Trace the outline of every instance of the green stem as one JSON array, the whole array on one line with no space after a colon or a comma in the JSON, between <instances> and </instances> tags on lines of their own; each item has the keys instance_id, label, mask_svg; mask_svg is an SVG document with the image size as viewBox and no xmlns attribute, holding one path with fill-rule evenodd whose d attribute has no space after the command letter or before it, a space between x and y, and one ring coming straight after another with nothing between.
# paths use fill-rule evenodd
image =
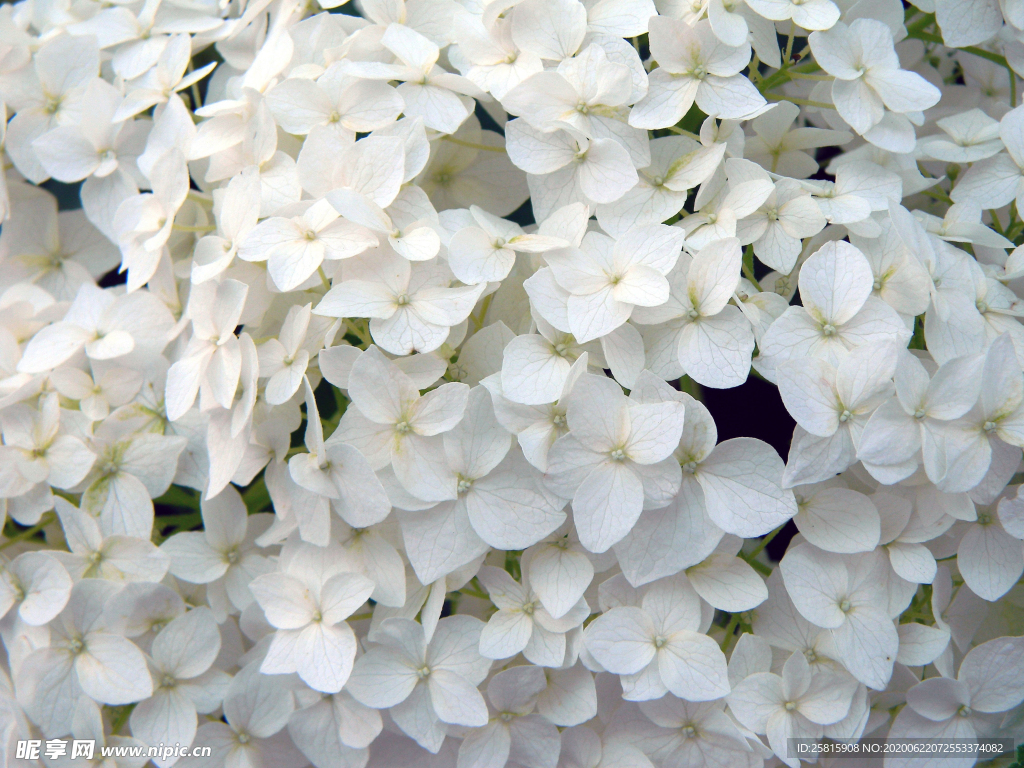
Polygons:
<instances>
[{"instance_id":1,"label":"green stem","mask_svg":"<svg viewBox=\"0 0 1024 768\"><path fill-rule=\"evenodd\" d=\"M521 577L521 570L519 557L521 552L513 551L507 551L505 555L505 570L514 580L519 581Z\"/></svg>"},{"instance_id":2,"label":"green stem","mask_svg":"<svg viewBox=\"0 0 1024 768\"><path fill-rule=\"evenodd\" d=\"M960 50L985 59L1003 67L1007 69L1012 73L1012 69L1004 57L986 50L973 46L969 46L958 50ZM937 39L941 43L941 37Z\"/></svg>"},{"instance_id":3,"label":"green stem","mask_svg":"<svg viewBox=\"0 0 1024 768\"><path fill-rule=\"evenodd\" d=\"M317 269L318 276L320 277L322 285L326 291L330 291L331 287L331 283L323 269L322 266L318 266Z\"/></svg>"},{"instance_id":4,"label":"green stem","mask_svg":"<svg viewBox=\"0 0 1024 768\"><path fill-rule=\"evenodd\" d=\"M778 101L788 101L796 105L829 110L834 110L836 106L828 103L792 97L784 94L770 93L763 93L766 99Z\"/></svg>"},{"instance_id":5,"label":"green stem","mask_svg":"<svg viewBox=\"0 0 1024 768\"><path fill-rule=\"evenodd\" d=\"M993 227L997 232L1005 237L1005 230L1002 226L1000 220L999 220L997 211L994 209L989 210L989 214L991 218Z\"/></svg>"},{"instance_id":6,"label":"green stem","mask_svg":"<svg viewBox=\"0 0 1024 768\"><path fill-rule=\"evenodd\" d=\"M203 234L216 230L217 226L196 226L172 224L172 230L192 233Z\"/></svg>"},{"instance_id":7,"label":"green stem","mask_svg":"<svg viewBox=\"0 0 1024 768\"><path fill-rule=\"evenodd\" d=\"M762 538L751 552L745 555L740 556L750 564L753 565L756 558L779 533L785 525L783 524L770 532Z\"/></svg>"},{"instance_id":8,"label":"green stem","mask_svg":"<svg viewBox=\"0 0 1024 768\"><path fill-rule=\"evenodd\" d=\"M696 400L702 402L703 398L701 385L685 374L678 382L680 391L688 394Z\"/></svg>"},{"instance_id":9,"label":"green stem","mask_svg":"<svg viewBox=\"0 0 1024 768\"><path fill-rule=\"evenodd\" d=\"M784 63L782 68L762 80L758 87L762 94L779 85L783 84L792 80L792 73L808 74L820 70L819 65L813 61L798 64L787 62ZM804 50L799 57L802 58L809 50Z\"/></svg>"},{"instance_id":10,"label":"green stem","mask_svg":"<svg viewBox=\"0 0 1024 768\"><path fill-rule=\"evenodd\" d=\"M470 316L474 327L474 332L479 331L485 322L486 316L493 299L494 294L492 293L483 299L480 310L478 315Z\"/></svg>"},{"instance_id":11,"label":"green stem","mask_svg":"<svg viewBox=\"0 0 1024 768\"><path fill-rule=\"evenodd\" d=\"M935 21L935 15L932 13L926 14L916 21L910 24L905 24L908 32L908 37L914 37L933 25Z\"/></svg>"},{"instance_id":12,"label":"green stem","mask_svg":"<svg viewBox=\"0 0 1024 768\"><path fill-rule=\"evenodd\" d=\"M1005 68L1010 72L1011 76L1014 74L1005 57L987 50L974 46L969 46L957 49L970 54L980 57ZM930 25L933 19L929 18L928 23L919 28L915 24L913 30L908 26L908 38L917 39L935 44L944 45L944 41L941 36L933 33L922 31Z\"/></svg>"},{"instance_id":13,"label":"green stem","mask_svg":"<svg viewBox=\"0 0 1024 768\"><path fill-rule=\"evenodd\" d=\"M347 318L343 321L347 331L357 337L364 346L364 350L373 344L372 338L370 336L368 329L365 331L353 321Z\"/></svg>"},{"instance_id":14,"label":"green stem","mask_svg":"<svg viewBox=\"0 0 1024 768\"><path fill-rule=\"evenodd\" d=\"M790 30L787 39L784 58L787 63L789 62L791 58L795 34L795 25L791 20Z\"/></svg>"},{"instance_id":15,"label":"green stem","mask_svg":"<svg viewBox=\"0 0 1024 768\"><path fill-rule=\"evenodd\" d=\"M792 71L788 74L794 79L798 79L818 81L828 81L830 82L836 79L830 75L824 75L804 74L796 71Z\"/></svg>"},{"instance_id":16,"label":"green stem","mask_svg":"<svg viewBox=\"0 0 1024 768\"><path fill-rule=\"evenodd\" d=\"M740 620L739 614L733 614L725 628L725 635L721 647L724 653L728 652L732 644L733 639L736 637L735 630Z\"/></svg>"},{"instance_id":17,"label":"green stem","mask_svg":"<svg viewBox=\"0 0 1024 768\"><path fill-rule=\"evenodd\" d=\"M922 190L921 194L944 203L952 205L953 203L952 199L948 195L943 192L939 192L932 189Z\"/></svg>"},{"instance_id":18,"label":"green stem","mask_svg":"<svg viewBox=\"0 0 1024 768\"><path fill-rule=\"evenodd\" d=\"M128 720L136 704L130 704L119 709L117 715L112 718L111 729L112 735L117 735Z\"/></svg>"},{"instance_id":19,"label":"green stem","mask_svg":"<svg viewBox=\"0 0 1024 768\"><path fill-rule=\"evenodd\" d=\"M772 574L772 569L768 566L756 560L753 560L748 563L753 569L766 578Z\"/></svg>"},{"instance_id":20,"label":"green stem","mask_svg":"<svg viewBox=\"0 0 1024 768\"><path fill-rule=\"evenodd\" d=\"M55 512L47 512L42 516L37 524L9 538L0 545L0 550L3 550L19 542L27 540L57 520L57 516Z\"/></svg>"},{"instance_id":21,"label":"green stem","mask_svg":"<svg viewBox=\"0 0 1024 768\"><path fill-rule=\"evenodd\" d=\"M465 141L448 135L444 135L440 137L442 141L447 141L454 144L465 147L480 150L501 153L505 153L504 147L498 147Z\"/></svg>"},{"instance_id":22,"label":"green stem","mask_svg":"<svg viewBox=\"0 0 1024 768\"><path fill-rule=\"evenodd\" d=\"M742 262L742 270L744 275L755 287L758 292L761 292L761 288L755 276L753 268L753 261L754 257L752 245L748 245L745 250Z\"/></svg>"},{"instance_id":23,"label":"green stem","mask_svg":"<svg viewBox=\"0 0 1024 768\"><path fill-rule=\"evenodd\" d=\"M688 137L700 141L700 136L696 134L686 130L679 128L675 126L670 126L666 129L679 135L687 136Z\"/></svg>"}]
</instances>

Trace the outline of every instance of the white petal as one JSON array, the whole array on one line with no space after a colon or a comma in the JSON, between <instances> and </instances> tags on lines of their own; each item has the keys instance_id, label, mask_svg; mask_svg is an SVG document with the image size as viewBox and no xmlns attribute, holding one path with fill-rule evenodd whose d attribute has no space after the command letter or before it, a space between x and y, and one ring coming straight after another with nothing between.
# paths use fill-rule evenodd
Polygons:
<instances>
[{"instance_id":1,"label":"white petal","mask_svg":"<svg viewBox=\"0 0 1024 768\"><path fill-rule=\"evenodd\" d=\"M148 698L152 693L152 683L143 653L132 642L120 636L103 633L90 633L87 640L87 651L76 657L75 666L80 685L87 695L99 702L113 706L136 702Z\"/></svg>"},{"instance_id":2,"label":"white petal","mask_svg":"<svg viewBox=\"0 0 1024 768\"><path fill-rule=\"evenodd\" d=\"M665 685L674 694L689 701L707 701L721 698L729 693L730 689L725 656L712 637L694 632L685 631L676 634L657 654L658 667Z\"/></svg>"},{"instance_id":3,"label":"white petal","mask_svg":"<svg viewBox=\"0 0 1024 768\"><path fill-rule=\"evenodd\" d=\"M500 610L491 617L481 633L480 644L480 654L488 658L497 659L507 659L513 657L524 649L529 641L534 627L532 619L521 611Z\"/></svg>"},{"instance_id":4,"label":"white petal","mask_svg":"<svg viewBox=\"0 0 1024 768\"><path fill-rule=\"evenodd\" d=\"M479 690L459 675L445 669L433 670L428 678L427 685L435 712L442 721L465 726L477 727L485 725L488 719L487 707Z\"/></svg>"},{"instance_id":5,"label":"white petal","mask_svg":"<svg viewBox=\"0 0 1024 768\"><path fill-rule=\"evenodd\" d=\"M719 444L708 458L699 466L697 477L704 491L708 514L717 525L727 532L746 537L761 536L790 519L797 511L796 504L791 492L781 487L782 463L776 452L766 443L750 438L737 438Z\"/></svg>"},{"instance_id":6,"label":"white petal","mask_svg":"<svg viewBox=\"0 0 1024 768\"><path fill-rule=\"evenodd\" d=\"M764 602L768 597L768 591L762 579L752 567L739 558L716 553L702 563L687 570L687 576L697 593L706 601L718 609L732 613L749 610Z\"/></svg>"},{"instance_id":7,"label":"white petal","mask_svg":"<svg viewBox=\"0 0 1024 768\"><path fill-rule=\"evenodd\" d=\"M640 478L633 470L621 462L607 461L593 470L582 483L573 498L574 517L581 542L588 550L599 553L607 550L626 535L639 517L642 510L644 493Z\"/></svg>"}]
</instances>

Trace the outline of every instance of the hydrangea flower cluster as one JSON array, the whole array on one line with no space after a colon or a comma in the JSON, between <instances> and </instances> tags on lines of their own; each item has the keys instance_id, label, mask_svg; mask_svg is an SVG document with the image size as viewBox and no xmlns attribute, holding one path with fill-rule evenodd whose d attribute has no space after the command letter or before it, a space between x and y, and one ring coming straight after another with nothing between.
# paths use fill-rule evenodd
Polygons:
<instances>
[{"instance_id":1,"label":"hydrangea flower cluster","mask_svg":"<svg viewBox=\"0 0 1024 768\"><path fill-rule=\"evenodd\" d=\"M12 766L17 740L92 737L113 745L212 745L213 757L154 758L160 768L734 768L801 764L786 740L1024 735L1024 300L1024 4L991 0L572 0L24 0L0 6L0 97L4 106L0 249L0 617L0 750ZM787 458L750 436L721 441L701 392L741 385L752 375L774 383L796 424ZM778 563L765 548L785 525L797 530ZM57 205L69 188L81 206ZM36 765L86 765L48 757ZM885 768L917 764L891 755Z\"/></svg>"}]
</instances>

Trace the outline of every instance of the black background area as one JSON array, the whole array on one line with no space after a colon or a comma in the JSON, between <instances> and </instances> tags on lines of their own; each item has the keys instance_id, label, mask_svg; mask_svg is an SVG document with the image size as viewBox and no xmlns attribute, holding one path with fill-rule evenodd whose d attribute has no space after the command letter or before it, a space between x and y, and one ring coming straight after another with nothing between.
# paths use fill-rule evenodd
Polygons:
<instances>
[{"instance_id":1,"label":"black background area","mask_svg":"<svg viewBox=\"0 0 1024 768\"><path fill-rule=\"evenodd\" d=\"M716 422L719 442L738 437L750 437L762 440L771 445L786 461L795 423L785 408L776 386L752 374L743 385L729 389L702 388L702 399ZM768 545L765 550L771 560L778 561L784 554L792 537L797 531L795 524L790 520L782 530Z\"/></svg>"}]
</instances>

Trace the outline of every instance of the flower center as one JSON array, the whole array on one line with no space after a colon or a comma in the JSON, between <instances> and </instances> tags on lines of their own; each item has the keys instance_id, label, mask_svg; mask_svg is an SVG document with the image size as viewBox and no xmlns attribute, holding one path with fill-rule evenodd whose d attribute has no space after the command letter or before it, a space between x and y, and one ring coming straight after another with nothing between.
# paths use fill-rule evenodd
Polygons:
<instances>
[{"instance_id":1,"label":"flower center","mask_svg":"<svg viewBox=\"0 0 1024 768\"><path fill-rule=\"evenodd\" d=\"M621 462L625 460L626 455L623 449L618 448L611 451L609 455L611 460L617 462Z\"/></svg>"},{"instance_id":2,"label":"flower center","mask_svg":"<svg viewBox=\"0 0 1024 768\"><path fill-rule=\"evenodd\" d=\"M848 421L852 418L852 413L848 410L844 409L841 413L838 420L842 423L846 423Z\"/></svg>"},{"instance_id":3,"label":"flower center","mask_svg":"<svg viewBox=\"0 0 1024 768\"><path fill-rule=\"evenodd\" d=\"M827 337L831 337L835 335L837 331L836 327L830 323L827 323L822 326L822 331L823 335Z\"/></svg>"},{"instance_id":4,"label":"flower center","mask_svg":"<svg viewBox=\"0 0 1024 768\"><path fill-rule=\"evenodd\" d=\"M395 431L401 434L407 434L412 431L412 428L408 421L403 420L395 425Z\"/></svg>"}]
</instances>

